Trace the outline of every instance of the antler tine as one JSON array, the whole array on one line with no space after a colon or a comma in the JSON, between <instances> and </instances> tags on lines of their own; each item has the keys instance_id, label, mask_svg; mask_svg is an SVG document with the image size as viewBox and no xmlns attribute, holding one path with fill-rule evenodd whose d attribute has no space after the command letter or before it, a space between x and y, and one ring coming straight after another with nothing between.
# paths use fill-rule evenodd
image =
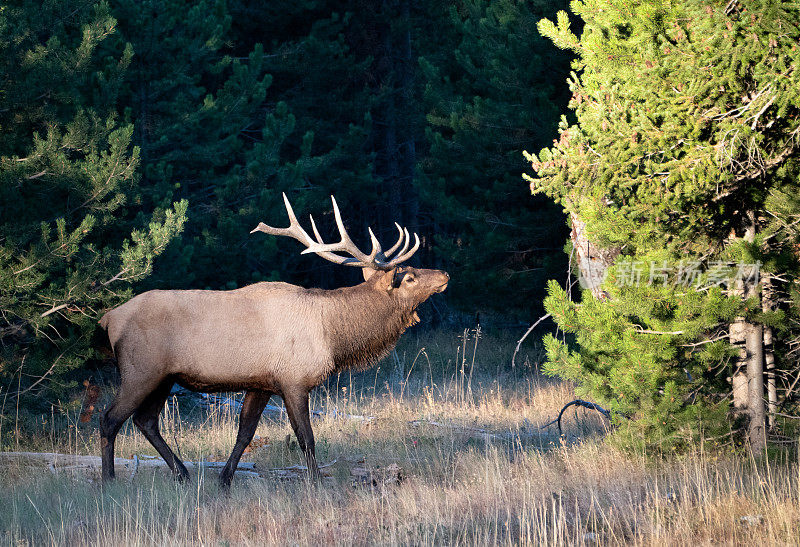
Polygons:
<instances>
[{"instance_id":1,"label":"antler tine","mask_svg":"<svg viewBox=\"0 0 800 547\"><path fill-rule=\"evenodd\" d=\"M343 222L339 208L334 196L331 194L334 216L341 239L342 246L351 247L360 254L364 254L356 248L345 228Z\"/></svg>"},{"instance_id":2,"label":"antler tine","mask_svg":"<svg viewBox=\"0 0 800 547\"><path fill-rule=\"evenodd\" d=\"M276 228L261 222L250 233L260 231L271 235L292 237L303 244L307 247L317 244L302 227L298 221L286 194L283 192L283 197L290 224L285 228ZM360 262L355 259L334 254L331 252L321 251L317 253L320 257L337 264L342 264L350 266L361 266ZM315 235L320 243L322 242L321 238L312 218L311 221Z\"/></svg>"},{"instance_id":3,"label":"antler tine","mask_svg":"<svg viewBox=\"0 0 800 547\"><path fill-rule=\"evenodd\" d=\"M411 239L408 230L405 228L403 228L404 238L404 243L402 248L398 253L398 257L403 255L406 251L408 248Z\"/></svg>"},{"instance_id":4,"label":"antler tine","mask_svg":"<svg viewBox=\"0 0 800 547\"><path fill-rule=\"evenodd\" d=\"M414 232L415 243L413 247L406 253L401 253L395 258L390 261L387 265L393 267L401 263L406 261L410 258L416 253L420 246L420 240L417 234Z\"/></svg>"},{"instance_id":5,"label":"antler tine","mask_svg":"<svg viewBox=\"0 0 800 547\"><path fill-rule=\"evenodd\" d=\"M378 240L371 229L371 227L368 227L368 232L370 236L372 247L370 255L373 259L380 255L384 257L382 249L380 244Z\"/></svg>"},{"instance_id":6,"label":"antler tine","mask_svg":"<svg viewBox=\"0 0 800 547\"><path fill-rule=\"evenodd\" d=\"M384 253L384 257L388 259L390 258L391 254L395 252L400 246L404 240L404 235L403 228L399 225L400 224L396 222L394 223L399 233L399 238L397 242L389 249Z\"/></svg>"},{"instance_id":7,"label":"antler tine","mask_svg":"<svg viewBox=\"0 0 800 547\"><path fill-rule=\"evenodd\" d=\"M375 259L378 253L381 252L381 247L370 227L367 228L371 239L372 249L369 255L364 255L364 253L357 248L347 232L344 226L339 208L334 196L331 194L332 203L334 211L334 215L341 238L341 247L333 250L348 252L354 257L368 266L378 266Z\"/></svg>"},{"instance_id":8,"label":"antler tine","mask_svg":"<svg viewBox=\"0 0 800 547\"><path fill-rule=\"evenodd\" d=\"M357 248L347 232L344 226L339 208L334 196L331 196L336 224L340 235L341 241L337 243L325 244L318 242L308 246L301 254L339 251L346 252L352 256L356 262L351 262L352 265L357 265L365 267L371 267L382 268L383 264L374 260L380 247L375 245L378 241L370 231L373 244L373 248L370 255L365 254Z\"/></svg>"},{"instance_id":9,"label":"antler tine","mask_svg":"<svg viewBox=\"0 0 800 547\"><path fill-rule=\"evenodd\" d=\"M295 239L306 245L314 243L310 236L303 229L298 222L287 196L283 192L283 197L287 212L290 224L287 228L276 228L261 222L250 233L260 231L272 235L293 237Z\"/></svg>"},{"instance_id":10,"label":"antler tine","mask_svg":"<svg viewBox=\"0 0 800 547\"><path fill-rule=\"evenodd\" d=\"M324 242L317 228L314 220L312 215L309 215L310 220L313 232L316 238L318 244L324 244Z\"/></svg>"},{"instance_id":11,"label":"antler tine","mask_svg":"<svg viewBox=\"0 0 800 547\"><path fill-rule=\"evenodd\" d=\"M327 252L313 251L321 256L324 255L329 255L337 257L340 261L339 263L351 266L361 266L361 262L357 259L352 257L344 257ZM317 228L314 220L313 215L309 215L310 220L314 234L319 245L325 245L324 241ZM306 250L300 253L304 254L311 251Z\"/></svg>"},{"instance_id":12,"label":"antler tine","mask_svg":"<svg viewBox=\"0 0 800 547\"><path fill-rule=\"evenodd\" d=\"M299 223L296 218L295 214L288 198L285 192L283 192L282 195L287 211L287 215L290 221L290 227L295 225L299 226Z\"/></svg>"}]
</instances>

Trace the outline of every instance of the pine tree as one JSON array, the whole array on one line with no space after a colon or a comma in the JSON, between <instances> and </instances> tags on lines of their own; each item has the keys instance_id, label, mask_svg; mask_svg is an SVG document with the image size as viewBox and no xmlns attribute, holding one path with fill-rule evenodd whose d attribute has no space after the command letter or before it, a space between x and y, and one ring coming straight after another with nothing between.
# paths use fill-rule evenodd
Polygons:
<instances>
[{"instance_id":1,"label":"pine tree","mask_svg":"<svg viewBox=\"0 0 800 547\"><path fill-rule=\"evenodd\" d=\"M523 304L526 312L543 298L546 279L564 275L566 268L561 244L566 235L562 213L544 198L526 199L518 180L525 167L522 150L544 147L556 134L559 115L568 98L565 81L570 58L557 50L536 32L536 22L567 3L469 0L450 8L444 15L447 32L439 31L451 44L436 44L420 62L426 83L425 92L430 153L421 159L420 191L427 209L436 212L437 251L458 272L459 284L453 284L451 297L461 302L507 313L511 302Z\"/></svg>"},{"instance_id":2,"label":"pine tree","mask_svg":"<svg viewBox=\"0 0 800 547\"><path fill-rule=\"evenodd\" d=\"M798 268L793 235L777 234L775 226L792 224L791 217L774 206L782 194L796 192L798 169L796 141L800 131L797 63L800 14L794 4L779 1L681 2L598 0L572 5L585 26L580 37L573 34L567 14L540 24L541 32L578 55L570 82L577 125L562 121L560 138L554 146L529 157L538 176L531 179L531 190L551 196L565 208L573 222L573 250L584 270L595 263L597 280L608 274L603 287L591 282L581 304L569 303L565 292L552 285L546 305L562 328L577 335L578 349L571 349L550 336L548 371L575 379L583 391L633 419L623 423L627 438L671 446L728 428L725 417L731 390L739 410L728 415L737 423L746 417L751 445L758 452L764 448L763 375L764 328L790 332L792 305L765 304L759 289L768 284L778 291L791 291ZM777 346L768 352L789 377L790 364ZM758 284L751 265L760 264L762 284ZM643 270L644 282L635 282L636 269ZM696 271L687 284L690 263ZM787 382L782 393L791 400Z\"/></svg>"},{"instance_id":3,"label":"pine tree","mask_svg":"<svg viewBox=\"0 0 800 547\"><path fill-rule=\"evenodd\" d=\"M163 209L161 213L134 223L120 221L134 212L127 208L137 199L139 150L131 145L133 127L120 119L116 112L121 82L131 60L131 50L125 46L116 56L100 55L101 45L114 34L116 22L104 3L60 2L20 2L0 7L0 267L0 379L5 396L22 398L23 408L38 409L65 397L81 374L84 362L94 356L90 341L98 316L130 295L130 284L150 274L154 259L183 227L187 206L185 201Z\"/></svg>"},{"instance_id":4,"label":"pine tree","mask_svg":"<svg viewBox=\"0 0 800 547\"><path fill-rule=\"evenodd\" d=\"M252 277L241 250L257 220L247 213L250 200L268 185L267 180L251 180L246 171L247 158L268 122L276 113L265 111L265 99L272 78L265 72L263 50L256 46L239 58L227 54L231 21L225 2L214 0L195 2L172 0L167 2L114 0L111 5L113 14L119 21L117 39L108 46L117 51L129 44L134 54L120 95L135 125L134 140L140 149L142 210L161 211L176 199L188 199L193 211L182 237L169 247L164 258L166 266L139 288L232 288L261 278L260 274ZM282 143L278 141L271 144L276 155Z\"/></svg>"}]
</instances>

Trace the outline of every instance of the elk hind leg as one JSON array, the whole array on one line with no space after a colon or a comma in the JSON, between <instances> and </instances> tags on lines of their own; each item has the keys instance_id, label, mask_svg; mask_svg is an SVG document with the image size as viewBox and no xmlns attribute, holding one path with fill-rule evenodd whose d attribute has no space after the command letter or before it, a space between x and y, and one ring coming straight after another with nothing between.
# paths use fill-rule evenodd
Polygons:
<instances>
[{"instance_id":1,"label":"elk hind leg","mask_svg":"<svg viewBox=\"0 0 800 547\"><path fill-rule=\"evenodd\" d=\"M135 411L133 415L133 422L140 431L154 447L168 465L176 479L183 481L189 479L189 474L184 464L166 443L159 431L158 418L173 385L173 381L165 381L145 399Z\"/></svg>"},{"instance_id":2,"label":"elk hind leg","mask_svg":"<svg viewBox=\"0 0 800 547\"><path fill-rule=\"evenodd\" d=\"M115 401L103 414L100 419L100 432L102 472L101 471L102 481L108 481L114 479L115 475L114 456L114 447L117 434L121 426L128 417L132 414L132 410L128 411L124 406L119 407Z\"/></svg>"},{"instance_id":3,"label":"elk hind leg","mask_svg":"<svg viewBox=\"0 0 800 547\"><path fill-rule=\"evenodd\" d=\"M239 427L236 442L232 452L219 477L220 484L223 489L227 489L230 485L242 454L245 449L251 442L256 430L260 417L272 394L270 392L256 391L248 391L245 396L240 415Z\"/></svg>"},{"instance_id":4,"label":"elk hind leg","mask_svg":"<svg viewBox=\"0 0 800 547\"><path fill-rule=\"evenodd\" d=\"M122 425L152 392L157 389L158 384L127 382L124 379L113 402L101 416L100 421L102 480L107 481L115 478L114 453L115 439Z\"/></svg>"}]
</instances>

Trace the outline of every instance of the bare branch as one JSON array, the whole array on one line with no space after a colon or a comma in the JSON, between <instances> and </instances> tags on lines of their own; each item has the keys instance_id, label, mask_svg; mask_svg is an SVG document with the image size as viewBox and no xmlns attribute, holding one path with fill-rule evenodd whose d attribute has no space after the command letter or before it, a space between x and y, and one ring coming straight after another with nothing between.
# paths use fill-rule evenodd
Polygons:
<instances>
[{"instance_id":1,"label":"bare branch","mask_svg":"<svg viewBox=\"0 0 800 547\"><path fill-rule=\"evenodd\" d=\"M54 307L42 313L40 317L44 318L45 317L62 309L67 307L70 304L66 303Z\"/></svg>"},{"instance_id":2,"label":"bare branch","mask_svg":"<svg viewBox=\"0 0 800 547\"><path fill-rule=\"evenodd\" d=\"M523 336L519 339L517 343L511 360L512 368L515 368L515 358L523 342L536 326L540 324L544 320L552 316L548 313L541 317L535 322L530 326Z\"/></svg>"},{"instance_id":3,"label":"bare branch","mask_svg":"<svg viewBox=\"0 0 800 547\"><path fill-rule=\"evenodd\" d=\"M637 333L647 334L662 335L680 335L685 334L685 331L657 331L648 329L644 329L641 325L633 324L634 327Z\"/></svg>"}]
</instances>

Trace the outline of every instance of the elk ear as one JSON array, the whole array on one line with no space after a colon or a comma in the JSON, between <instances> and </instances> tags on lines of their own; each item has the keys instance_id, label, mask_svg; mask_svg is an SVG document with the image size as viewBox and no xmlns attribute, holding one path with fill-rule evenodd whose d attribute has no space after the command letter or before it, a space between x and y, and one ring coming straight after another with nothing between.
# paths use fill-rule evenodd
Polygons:
<instances>
[{"instance_id":1,"label":"elk ear","mask_svg":"<svg viewBox=\"0 0 800 547\"><path fill-rule=\"evenodd\" d=\"M364 267L363 269L362 267L362 273L365 281L368 281L372 276L380 271L380 270L373 269L368 267Z\"/></svg>"},{"instance_id":2,"label":"elk ear","mask_svg":"<svg viewBox=\"0 0 800 547\"><path fill-rule=\"evenodd\" d=\"M379 271L377 276L376 274L377 281L375 285L377 289L390 293L396 288L395 283L395 279L397 275L397 269L387 271ZM400 277L402 280L402 275Z\"/></svg>"},{"instance_id":3,"label":"elk ear","mask_svg":"<svg viewBox=\"0 0 800 547\"><path fill-rule=\"evenodd\" d=\"M395 268L392 273L392 280L391 287L396 289L400 287L405 276L405 271L398 268Z\"/></svg>"}]
</instances>

